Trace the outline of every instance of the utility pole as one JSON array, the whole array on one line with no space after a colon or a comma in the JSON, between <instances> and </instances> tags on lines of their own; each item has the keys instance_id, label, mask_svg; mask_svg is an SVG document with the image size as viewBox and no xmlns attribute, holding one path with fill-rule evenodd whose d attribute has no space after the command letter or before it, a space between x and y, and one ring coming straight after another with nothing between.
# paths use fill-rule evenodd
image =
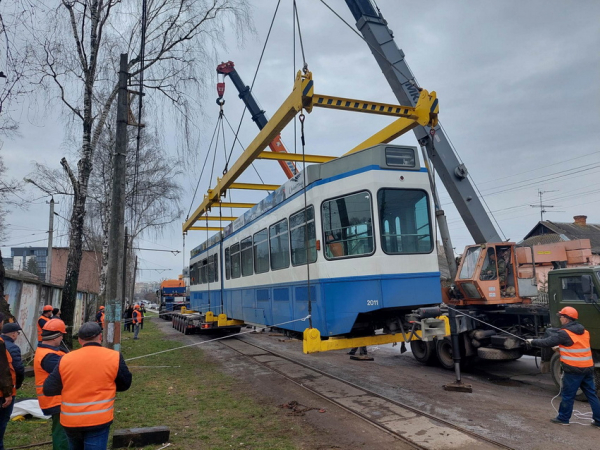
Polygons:
<instances>
[{"instance_id":1,"label":"utility pole","mask_svg":"<svg viewBox=\"0 0 600 450\"><path fill-rule=\"evenodd\" d=\"M130 297L132 300L134 299L135 291L136 276L138 260L138 258L136 255L135 259L131 283Z\"/></svg>"},{"instance_id":2,"label":"utility pole","mask_svg":"<svg viewBox=\"0 0 600 450\"><path fill-rule=\"evenodd\" d=\"M128 232L128 228L126 225L125 229L125 233L123 253L122 277L122 286L121 284L122 290L121 294L122 300L122 306L124 309L126 299L127 285L126 280L127 282L127 259L128 243L129 237Z\"/></svg>"},{"instance_id":3,"label":"utility pole","mask_svg":"<svg viewBox=\"0 0 600 450\"><path fill-rule=\"evenodd\" d=\"M123 250L126 243L124 237L126 177L127 132L129 105L127 85L129 76L128 69L128 54L120 54L119 87L117 105L116 143L113 155L113 164L111 206L111 217L109 227L109 242L107 276L106 293L106 309L104 339L107 347L119 351L121 346L120 342L122 309L122 286L123 281L120 275L124 266L124 260L125 256Z\"/></svg>"},{"instance_id":4,"label":"utility pole","mask_svg":"<svg viewBox=\"0 0 600 450\"><path fill-rule=\"evenodd\" d=\"M48 239L47 259L46 266L46 282L49 283L51 282L52 254L53 238L53 232L54 212L55 202L52 196L49 203L50 205L50 209Z\"/></svg>"}]
</instances>

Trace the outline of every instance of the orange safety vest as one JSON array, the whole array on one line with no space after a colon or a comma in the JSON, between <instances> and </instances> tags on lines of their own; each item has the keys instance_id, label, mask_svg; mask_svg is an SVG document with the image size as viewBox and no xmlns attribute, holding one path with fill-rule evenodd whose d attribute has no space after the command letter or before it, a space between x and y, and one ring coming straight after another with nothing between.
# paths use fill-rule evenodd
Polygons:
<instances>
[{"instance_id":1,"label":"orange safety vest","mask_svg":"<svg viewBox=\"0 0 600 450\"><path fill-rule=\"evenodd\" d=\"M16 373L13 366L12 361L12 357L7 348L6 350L6 354L10 372L13 384L13 387L12 396L16 396ZM1 338L0 337L0 341L4 342L5 341Z\"/></svg>"},{"instance_id":2,"label":"orange safety vest","mask_svg":"<svg viewBox=\"0 0 600 450\"><path fill-rule=\"evenodd\" d=\"M112 421L114 416L114 402L116 395L116 379L119 367L120 356L119 352L95 345L87 345L80 349L67 354L60 360L59 371L63 383L60 423L65 427L86 427L106 424Z\"/></svg>"},{"instance_id":3,"label":"orange safety vest","mask_svg":"<svg viewBox=\"0 0 600 450\"><path fill-rule=\"evenodd\" d=\"M61 404L61 395L53 396L45 396L43 393L43 385L45 381L50 374L42 368L42 361L47 354L56 354L62 357L65 353L65 352L48 348L38 347L37 348L35 353L34 362L35 386L39 404L41 409L43 410L52 408Z\"/></svg>"},{"instance_id":4,"label":"orange safety vest","mask_svg":"<svg viewBox=\"0 0 600 450\"><path fill-rule=\"evenodd\" d=\"M568 330L564 329L571 338L574 344L568 347L559 344L560 356L560 360L561 362L570 366L582 368L592 367L594 365L591 348L590 347L590 338L589 333L586 329L582 335L578 335Z\"/></svg>"},{"instance_id":5,"label":"orange safety vest","mask_svg":"<svg viewBox=\"0 0 600 450\"><path fill-rule=\"evenodd\" d=\"M42 319L46 321L46 322L50 320L50 319L43 315L39 317L37 323L36 321L38 332L38 342L41 342L42 340L42 329L39 325L39 320Z\"/></svg>"},{"instance_id":6,"label":"orange safety vest","mask_svg":"<svg viewBox=\"0 0 600 450\"><path fill-rule=\"evenodd\" d=\"M105 313L103 312L99 312L101 313L100 322L99 322L101 325L102 329L104 329L105 317Z\"/></svg>"},{"instance_id":7,"label":"orange safety vest","mask_svg":"<svg viewBox=\"0 0 600 450\"><path fill-rule=\"evenodd\" d=\"M132 318L133 316L133 324L136 324L141 323L142 315L140 314L142 313L137 310L134 310L133 313Z\"/></svg>"}]
</instances>

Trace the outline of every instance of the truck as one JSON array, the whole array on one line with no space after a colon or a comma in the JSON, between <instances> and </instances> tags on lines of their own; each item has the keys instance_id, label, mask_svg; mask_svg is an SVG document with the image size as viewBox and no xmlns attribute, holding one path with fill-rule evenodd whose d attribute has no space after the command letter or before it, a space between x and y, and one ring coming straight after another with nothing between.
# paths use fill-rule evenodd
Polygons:
<instances>
[{"instance_id":1,"label":"truck","mask_svg":"<svg viewBox=\"0 0 600 450\"><path fill-rule=\"evenodd\" d=\"M477 359L505 360L520 358L523 354L537 355L540 350L526 348L524 339L546 335L559 325L556 313L562 306L574 306L579 310L580 322L590 331L593 354L596 370L596 386L600 388L600 308L597 303L600 284L600 267L589 265L589 242L569 241L561 243L554 250L561 255L548 256L547 250L530 247L517 247L515 243L503 242L468 176L468 169L458 158L440 123L435 126L416 126L413 131L430 164L435 170L476 244L466 248L457 267L447 222L434 187L434 200L440 233L451 276L451 283L442 287L443 304L438 307L421 308L413 313L413 322L429 317L438 317L447 320L447 337L438 338L436 333L430 333L431 339L411 341L414 358L427 364L437 359L442 366L456 371L460 383L460 365L476 364ZM415 105L420 88L406 61L404 52L398 47L384 17L371 0L344 0L356 21L356 27L366 42L398 101L404 105ZM550 372L557 383L560 370L557 355L551 351L541 351L543 372ZM547 272L546 293L541 290L535 271L549 262L553 269ZM570 256L581 258L573 267L566 268Z\"/></svg>"},{"instance_id":2,"label":"truck","mask_svg":"<svg viewBox=\"0 0 600 450\"><path fill-rule=\"evenodd\" d=\"M190 304L189 299L189 292L182 275L180 275L177 279L165 280L161 282L160 289L156 291L157 297L157 302L159 305L159 316L165 320L171 320L171 316L174 311L179 311L183 309L188 308Z\"/></svg>"}]
</instances>

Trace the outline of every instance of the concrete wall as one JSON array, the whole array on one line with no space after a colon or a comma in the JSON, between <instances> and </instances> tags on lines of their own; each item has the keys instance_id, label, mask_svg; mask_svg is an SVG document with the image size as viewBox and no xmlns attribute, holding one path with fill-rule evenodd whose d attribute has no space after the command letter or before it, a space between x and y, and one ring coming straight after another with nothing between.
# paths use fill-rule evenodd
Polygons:
<instances>
[{"instance_id":1,"label":"concrete wall","mask_svg":"<svg viewBox=\"0 0 600 450\"><path fill-rule=\"evenodd\" d=\"M60 309L62 286L51 285L43 282L22 277L17 274L11 274L12 271L7 271L4 284L5 292L12 313L23 330L16 341L21 350L24 357L31 356L37 346L37 320L41 315L44 305L49 304ZM90 304L96 306L98 294L86 292L78 292L75 309L74 332L77 332L86 319L85 312Z\"/></svg>"}]
</instances>

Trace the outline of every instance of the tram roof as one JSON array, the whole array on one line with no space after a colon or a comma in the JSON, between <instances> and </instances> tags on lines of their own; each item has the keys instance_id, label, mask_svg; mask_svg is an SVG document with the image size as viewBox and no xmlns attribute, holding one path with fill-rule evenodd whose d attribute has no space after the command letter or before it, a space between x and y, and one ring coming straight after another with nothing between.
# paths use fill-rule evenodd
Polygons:
<instances>
[{"instance_id":1,"label":"tram roof","mask_svg":"<svg viewBox=\"0 0 600 450\"><path fill-rule=\"evenodd\" d=\"M416 147L385 144L381 144L354 153L348 154L325 163L315 164L306 167L306 187L317 181L341 175L348 172L365 168L369 166L376 166L390 170L412 170L419 171L421 168L419 154ZM191 257L195 256L246 225L274 208L304 189L304 171L300 171L297 175L290 179L269 195L228 225L221 231L210 237L203 243L191 250ZM404 163L393 163L390 157L390 149L396 150L393 156L397 158L403 158ZM409 150L408 154L405 150Z\"/></svg>"}]
</instances>

